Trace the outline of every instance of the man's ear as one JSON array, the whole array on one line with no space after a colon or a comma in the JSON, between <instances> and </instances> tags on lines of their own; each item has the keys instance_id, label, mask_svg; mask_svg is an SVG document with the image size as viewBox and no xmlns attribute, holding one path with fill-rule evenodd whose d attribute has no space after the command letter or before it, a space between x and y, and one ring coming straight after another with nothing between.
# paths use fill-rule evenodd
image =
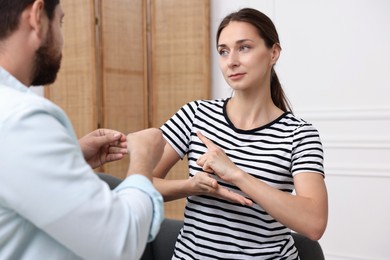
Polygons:
<instances>
[{"instance_id":1,"label":"man's ear","mask_svg":"<svg viewBox=\"0 0 390 260\"><path fill-rule=\"evenodd\" d=\"M275 65L278 60L279 56L280 56L281 48L279 44L277 43L276 43L272 46L271 53L271 64L274 65Z\"/></svg>"},{"instance_id":2,"label":"man's ear","mask_svg":"<svg viewBox=\"0 0 390 260\"><path fill-rule=\"evenodd\" d=\"M31 6L30 8L29 23L33 31L35 31L38 38L42 39L46 34L46 32L48 29L48 18L45 11L44 6L44 0L36 0Z\"/></svg>"}]
</instances>

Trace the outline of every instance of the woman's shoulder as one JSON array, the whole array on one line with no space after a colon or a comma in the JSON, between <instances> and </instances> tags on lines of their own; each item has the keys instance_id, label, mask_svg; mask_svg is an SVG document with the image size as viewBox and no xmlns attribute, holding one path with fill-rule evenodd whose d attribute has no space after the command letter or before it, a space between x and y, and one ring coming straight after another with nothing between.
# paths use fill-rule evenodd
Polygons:
<instances>
[{"instance_id":1,"label":"woman's shoulder","mask_svg":"<svg viewBox=\"0 0 390 260\"><path fill-rule=\"evenodd\" d=\"M310 124L307 120L303 119L303 118L296 115L291 112L285 112L283 116L283 120L286 122L288 122L294 125L301 125Z\"/></svg>"},{"instance_id":2,"label":"woman's shoulder","mask_svg":"<svg viewBox=\"0 0 390 260\"><path fill-rule=\"evenodd\" d=\"M191 101L185 104L183 107L189 107L197 109L198 108L204 106L213 106L220 107L222 108L227 100L227 98L222 98L218 99L200 99Z\"/></svg>"},{"instance_id":3,"label":"woman's shoulder","mask_svg":"<svg viewBox=\"0 0 390 260\"><path fill-rule=\"evenodd\" d=\"M284 115L283 119L280 121L285 125L291 127L292 130L295 131L318 131L316 127L310 122L306 120L301 117L294 114L290 112L286 112Z\"/></svg>"}]
</instances>

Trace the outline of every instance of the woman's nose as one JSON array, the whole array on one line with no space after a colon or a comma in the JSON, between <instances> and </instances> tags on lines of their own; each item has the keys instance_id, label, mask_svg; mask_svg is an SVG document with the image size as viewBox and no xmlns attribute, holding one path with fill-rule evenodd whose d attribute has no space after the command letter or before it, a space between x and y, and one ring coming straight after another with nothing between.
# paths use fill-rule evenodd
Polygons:
<instances>
[{"instance_id":1,"label":"woman's nose","mask_svg":"<svg viewBox=\"0 0 390 260\"><path fill-rule=\"evenodd\" d=\"M229 54L228 63L229 68L233 67L237 67L239 65L239 61L238 56L236 52L232 52Z\"/></svg>"}]
</instances>

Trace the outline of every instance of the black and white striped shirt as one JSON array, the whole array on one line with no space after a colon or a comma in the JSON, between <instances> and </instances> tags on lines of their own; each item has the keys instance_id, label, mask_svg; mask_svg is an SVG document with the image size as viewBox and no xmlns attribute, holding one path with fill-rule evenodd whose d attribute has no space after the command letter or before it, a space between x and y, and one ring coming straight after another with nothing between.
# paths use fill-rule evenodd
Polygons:
<instances>
[{"instance_id":1,"label":"black and white striped shirt","mask_svg":"<svg viewBox=\"0 0 390 260\"><path fill-rule=\"evenodd\" d=\"M252 130L242 130L235 128L227 116L226 105L229 99L193 101L185 105L169 120L161 128L165 138L181 157L188 156L189 170L190 177L203 170L195 162L207 149L195 134L199 131L221 148L234 163L244 171L273 187L283 191L291 193L294 189L293 176L301 172L317 172L323 175L323 151L318 131L310 124L288 112L266 125ZM278 222L269 215L258 205L244 206L209 196L188 196L186 205L184 226L179 235L176 245L173 259L298 259L297 251L289 229ZM225 182L216 176L213 176L221 186L248 197L234 185Z\"/></svg>"}]
</instances>

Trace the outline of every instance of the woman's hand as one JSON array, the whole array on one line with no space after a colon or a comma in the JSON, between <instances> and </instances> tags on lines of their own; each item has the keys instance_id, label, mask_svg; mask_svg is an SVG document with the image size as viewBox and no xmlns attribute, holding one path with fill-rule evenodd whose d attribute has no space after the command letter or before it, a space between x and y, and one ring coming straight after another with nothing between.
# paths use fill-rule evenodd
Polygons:
<instances>
[{"instance_id":1,"label":"woman's hand","mask_svg":"<svg viewBox=\"0 0 390 260\"><path fill-rule=\"evenodd\" d=\"M205 144L208 149L209 150L198 158L197 163L206 172L210 172L214 173L224 180L228 182L233 183L235 178L239 178L240 170L227 156L224 151L204 136L199 132L197 132L198 138Z\"/></svg>"},{"instance_id":2,"label":"woman's hand","mask_svg":"<svg viewBox=\"0 0 390 260\"><path fill-rule=\"evenodd\" d=\"M190 195L208 195L223 199L235 203L239 203L237 204L252 206L253 202L249 199L248 199L241 195L227 189L219 185L218 182L207 173L205 172L197 172L193 177L189 179L190 185Z\"/></svg>"},{"instance_id":3,"label":"woman's hand","mask_svg":"<svg viewBox=\"0 0 390 260\"><path fill-rule=\"evenodd\" d=\"M205 137L199 132L197 132L197 135L201 141L205 144L208 149L209 150L198 158L197 164L202 167L204 172L214 173L224 180L230 183L233 183L234 178L239 178L237 173L241 172L237 166L229 159L222 149L217 146L211 141ZM207 178L202 175L199 176L204 180L200 180L196 182L199 189L199 191L207 191L207 193L216 197L222 198L227 200L233 202L239 203L243 205L253 205L252 201L238 194L220 186L215 179L211 178L208 174L204 173L207 177ZM198 173L193 178L197 177Z\"/></svg>"}]
</instances>

